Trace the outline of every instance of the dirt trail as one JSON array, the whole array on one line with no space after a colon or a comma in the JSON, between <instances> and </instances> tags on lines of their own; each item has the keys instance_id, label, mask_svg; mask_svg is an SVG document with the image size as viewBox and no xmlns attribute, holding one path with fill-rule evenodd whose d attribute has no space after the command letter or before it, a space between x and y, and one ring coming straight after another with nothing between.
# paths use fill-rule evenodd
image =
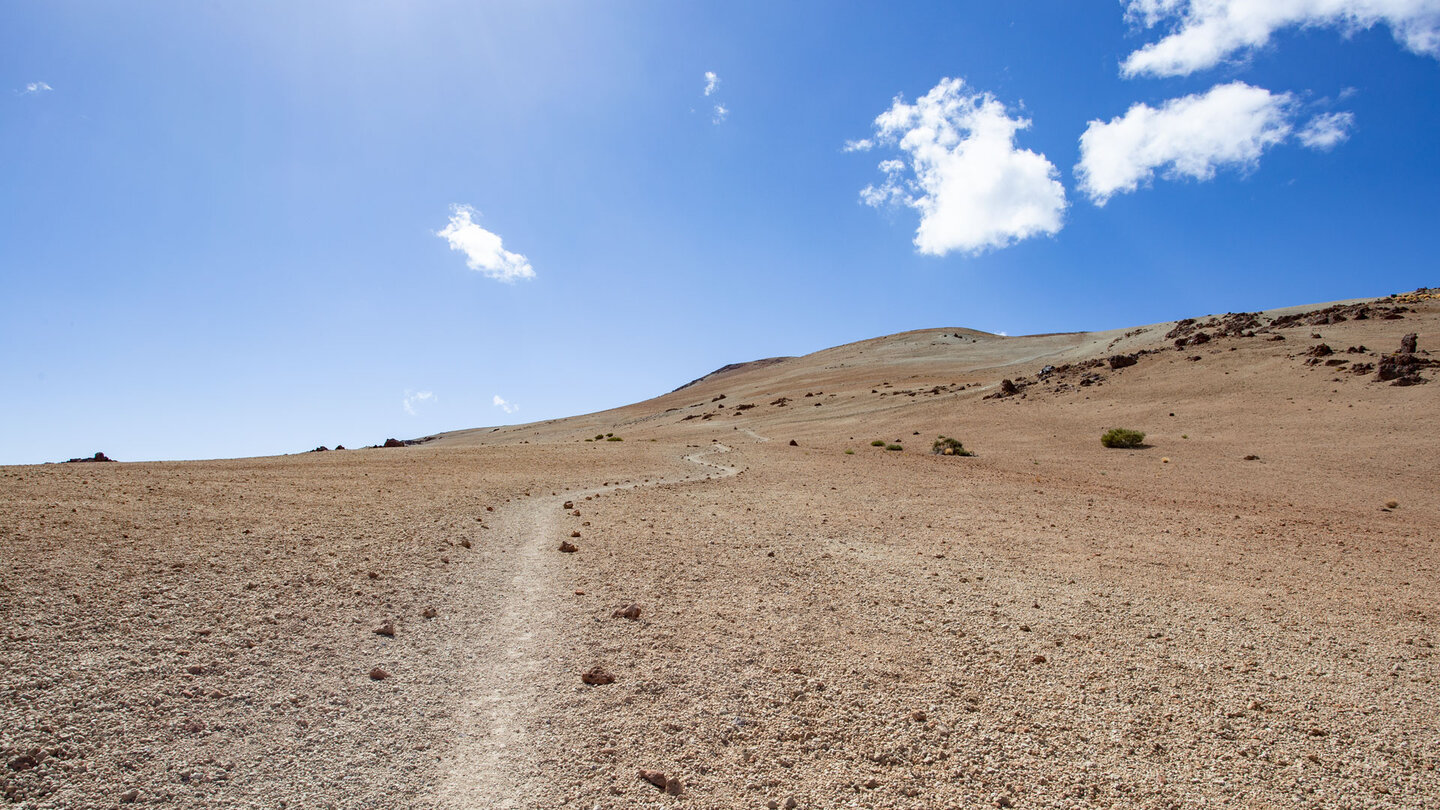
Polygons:
<instances>
[{"instance_id":1,"label":"dirt trail","mask_svg":"<svg viewBox=\"0 0 1440 810\"><path fill-rule=\"evenodd\" d=\"M553 663L564 610L563 556L554 550L562 534L563 503L619 490L652 487L667 482L658 479L641 483L613 484L526 500L507 509L497 520L502 558L479 580L468 585L475 597L467 604L499 604L496 615L469 614L459 638L469 640L473 649L464 656L471 671L462 681L458 725L463 731L447 761L440 766L445 779L437 792L437 806L452 808L523 808L536 794L544 750L526 731L530 719L544 699L542 676ZM683 484L736 476L741 470L706 458L733 450L718 442L683 459L713 471ZM746 430L760 442L769 440Z\"/></svg>"}]
</instances>

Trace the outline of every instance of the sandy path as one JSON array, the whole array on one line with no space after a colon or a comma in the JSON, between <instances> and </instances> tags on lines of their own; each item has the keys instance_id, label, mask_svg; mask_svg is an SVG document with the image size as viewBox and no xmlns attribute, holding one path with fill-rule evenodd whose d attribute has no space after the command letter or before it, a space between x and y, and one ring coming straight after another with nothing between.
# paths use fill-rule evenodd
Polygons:
<instances>
[{"instance_id":1,"label":"sandy path","mask_svg":"<svg viewBox=\"0 0 1440 810\"><path fill-rule=\"evenodd\" d=\"M474 640L473 650L464 656L471 672L460 680L462 693L457 719L461 737L440 770L446 779L437 792L437 805L450 808L512 808L526 806L541 788L543 742L530 732L538 708L546 699L545 673L563 665L557 652L565 608L564 557L554 549L565 534L563 505L610 492L659 486L666 481L660 478L639 483L607 485L526 500L502 510L496 526L502 536L501 546L514 549L513 555L472 585L473 598L464 601L472 605L499 605L492 616L478 609L467 615L461 637ZM712 456L731 452L732 448L718 442L683 458L710 471L700 477L683 479L688 482L705 481L735 476L741 469L708 459ZM758 442L770 440L747 430Z\"/></svg>"}]
</instances>

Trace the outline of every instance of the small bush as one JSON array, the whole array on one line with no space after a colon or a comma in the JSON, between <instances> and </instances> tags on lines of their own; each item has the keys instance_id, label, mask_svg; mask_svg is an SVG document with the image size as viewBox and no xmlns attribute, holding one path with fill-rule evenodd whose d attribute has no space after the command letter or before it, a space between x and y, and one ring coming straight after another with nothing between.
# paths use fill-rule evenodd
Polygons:
<instances>
[{"instance_id":1,"label":"small bush","mask_svg":"<svg viewBox=\"0 0 1440 810\"><path fill-rule=\"evenodd\" d=\"M1145 436L1145 432L1122 428L1113 428L1102 435L1101 440L1103 446L1110 448L1132 448L1142 446Z\"/></svg>"},{"instance_id":2,"label":"small bush","mask_svg":"<svg viewBox=\"0 0 1440 810\"><path fill-rule=\"evenodd\" d=\"M886 442L883 440L878 440L878 439L871 442L871 446L876 447L882 447L886 446Z\"/></svg>"},{"instance_id":3,"label":"small bush","mask_svg":"<svg viewBox=\"0 0 1440 810\"><path fill-rule=\"evenodd\" d=\"M623 438L616 436L611 435L606 438L606 441L611 442L619 442L623 441Z\"/></svg>"},{"instance_id":4,"label":"small bush","mask_svg":"<svg viewBox=\"0 0 1440 810\"><path fill-rule=\"evenodd\" d=\"M854 450L852 449L847 449L843 452L848 455L852 455L854 454Z\"/></svg>"},{"instance_id":5,"label":"small bush","mask_svg":"<svg viewBox=\"0 0 1440 810\"><path fill-rule=\"evenodd\" d=\"M594 439L595 440L597 441L602 440L605 438L605 434L597 434Z\"/></svg>"},{"instance_id":6,"label":"small bush","mask_svg":"<svg viewBox=\"0 0 1440 810\"><path fill-rule=\"evenodd\" d=\"M903 451L903 446L899 444L895 444L885 444L884 449L888 451Z\"/></svg>"},{"instance_id":7,"label":"small bush","mask_svg":"<svg viewBox=\"0 0 1440 810\"><path fill-rule=\"evenodd\" d=\"M951 437L940 436L932 445L932 453L941 455L964 456L973 456L974 453L965 449L961 441Z\"/></svg>"}]
</instances>

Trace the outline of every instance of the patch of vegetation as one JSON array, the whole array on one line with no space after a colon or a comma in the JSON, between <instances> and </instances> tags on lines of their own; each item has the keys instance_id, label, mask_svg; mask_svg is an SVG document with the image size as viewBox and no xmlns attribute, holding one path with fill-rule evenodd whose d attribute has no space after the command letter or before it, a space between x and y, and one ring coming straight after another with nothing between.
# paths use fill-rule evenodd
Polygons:
<instances>
[{"instance_id":1,"label":"patch of vegetation","mask_svg":"<svg viewBox=\"0 0 1440 810\"><path fill-rule=\"evenodd\" d=\"M854 454L854 450L852 449L847 449L843 452L848 455L852 455Z\"/></svg>"},{"instance_id":2,"label":"patch of vegetation","mask_svg":"<svg viewBox=\"0 0 1440 810\"><path fill-rule=\"evenodd\" d=\"M609 434L605 440L609 442L619 442L623 441L623 438Z\"/></svg>"},{"instance_id":3,"label":"patch of vegetation","mask_svg":"<svg viewBox=\"0 0 1440 810\"><path fill-rule=\"evenodd\" d=\"M603 434L597 434L594 438L595 441L599 441L604 439L605 438L605 434L601 433Z\"/></svg>"},{"instance_id":4,"label":"patch of vegetation","mask_svg":"<svg viewBox=\"0 0 1440 810\"><path fill-rule=\"evenodd\" d=\"M878 439L871 442L871 446L876 447L885 447L887 443L883 440L878 440Z\"/></svg>"},{"instance_id":5,"label":"patch of vegetation","mask_svg":"<svg viewBox=\"0 0 1440 810\"><path fill-rule=\"evenodd\" d=\"M932 454L956 456L974 456L974 453L965 449L961 441L952 437L939 436L932 445Z\"/></svg>"},{"instance_id":6,"label":"patch of vegetation","mask_svg":"<svg viewBox=\"0 0 1440 810\"><path fill-rule=\"evenodd\" d=\"M1109 448L1133 448L1142 446L1146 435L1144 432L1123 428L1113 428L1104 433L1101 438L1102 445Z\"/></svg>"},{"instance_id":7,"label":"patch of vegetation","mask_svg":"<svg viewBox=\"0 0 1440 810\"><path fill-rule=\"evenodd\" d=\"M885 444L884 449L888 451L904 451L903 445L892 443L890 444Z\"/></svg>"}]
</instances>

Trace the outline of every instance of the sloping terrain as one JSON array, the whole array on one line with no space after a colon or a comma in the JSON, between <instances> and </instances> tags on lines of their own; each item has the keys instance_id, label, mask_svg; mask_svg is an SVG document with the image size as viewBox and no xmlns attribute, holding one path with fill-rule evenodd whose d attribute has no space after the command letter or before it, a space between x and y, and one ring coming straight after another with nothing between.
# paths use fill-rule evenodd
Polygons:
<instances>
[{"instance_id":1,"label":"sloping terrain","mask_svg":"<svg viewBox=\"0 0 1440 810\"><path fill-rule=\"evenodd\" d=\"M655 400L573 419L448 434L416 447L203 463L64 465L0 469L0 791L32 808L106 806L129 801L167 806L714 807L1189 806L1424 807L1440 794L1440 697L1435 660L1440 524L1440 387L1428 353L1440 331L1440 301L1423 294L1091 333L1006 338L962 329L922 330L719 371ZM1146 447L1107 450L1098 436L1112 426L1146 431ZM974 458L929 454L938 435L960 438Z\"/></svg>"}]
</instances>

